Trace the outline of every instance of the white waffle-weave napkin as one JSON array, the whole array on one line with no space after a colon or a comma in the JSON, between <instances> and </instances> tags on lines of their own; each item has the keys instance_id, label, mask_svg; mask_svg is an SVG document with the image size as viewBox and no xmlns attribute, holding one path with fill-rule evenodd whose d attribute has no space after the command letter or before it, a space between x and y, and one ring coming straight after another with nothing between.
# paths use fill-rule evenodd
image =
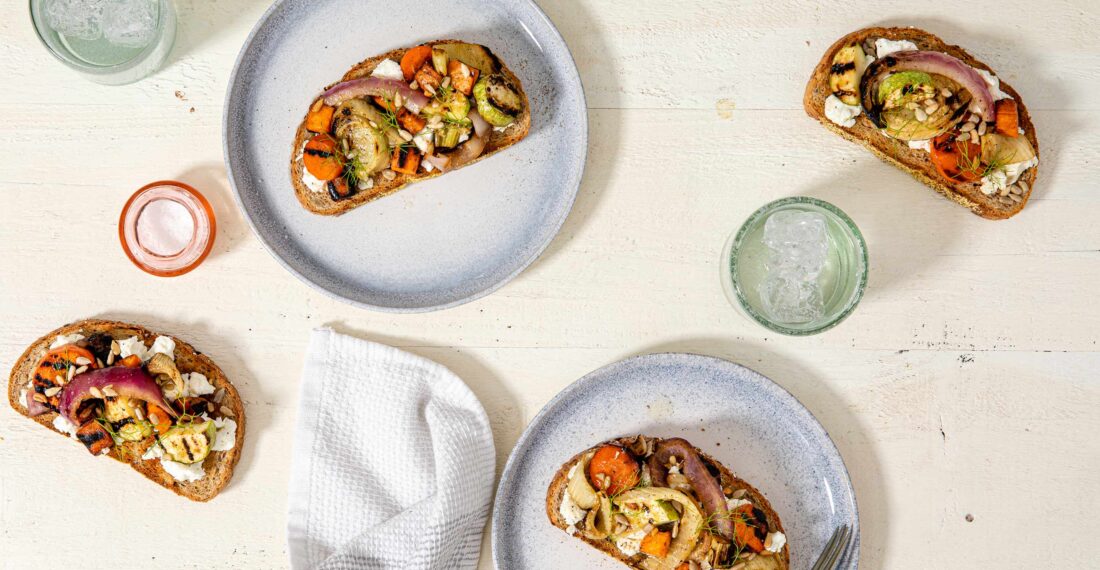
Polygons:
<instances>
[{"instance_id":1,"label":"white waffle-weave napkin","mask_svg":"<svg viewBox=\"0 0 1100 570\"><path fill-rule=\"evenodd\" d=\"M303 374L300 405L294 439L288 515L288 547L293 570L433 569L467 569L476 567L495 474L495 455L489 421L479 401L458 377L439 364L394 348L321 329L313 331Z\"/></svg>"}]
</instances>

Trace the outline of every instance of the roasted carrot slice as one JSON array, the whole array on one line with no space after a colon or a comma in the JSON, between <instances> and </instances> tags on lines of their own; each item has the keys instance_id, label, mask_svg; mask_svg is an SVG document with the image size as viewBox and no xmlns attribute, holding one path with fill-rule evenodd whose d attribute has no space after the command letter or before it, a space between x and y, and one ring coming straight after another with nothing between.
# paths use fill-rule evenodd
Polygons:
<instances>
[{"instance_id":1,"label":"roasted carrot slice","mask_svg":"<svg viewBox=\"0 0 1100 570\"><path fill-rule=\"evenodd\" d=\"M76 430L76 438L94 455L99 455L105 450L109 449L113 444L113 439L107 430L95 420L89 420Z\"/></svg>"},{"instance_id":2,"label":"roasted carrot slice","mask_svg":"<svg viewBox=\"0 0 1100 570\"><path fill-rule=\"evenodd\" d=\"M336 141L330 136L326 134L319 134L308 141L303 151L303 163L310 174L322 181L328 181L336 178L342 173L342 168L336 153Z\"/></svg>"},{"instance_id":3,"label":"roasted carrot slice","mask_svg":"<svg viewBox=\"0 0 1100 570\"><path fill-rule=\"evenodd\" d=\"M335 109L331 106L325 105L321 99L318 99L307 116L306 121L306 128L311 131L317 133L326 133L330 132Z\"/></svg>"},{"instance_id":4,"label":"roasted carrot slice","mask_svg":"<svg viewBox=\"0 0 1100 570\"><path fill-rule=\"evenodd\" d=\"M1012 99L1004 99L996 102L995 113L995 132L1010 137L1015 138L1019 136L1019 129L1018 107L1016 101Z\"/></svg>"},{"instance_id":5,"label":"roasted carrot slice","mask_svg":"<svg viewBox=\"0 0 1100 570\"><path fill-rule=\"evenodd\" d=\"M755 527L758 523L754 518L752 505L742 505L730 513L734 524L734 534L736 542L739 546L747 548L758 553L764 549L763 543L755 532Z\"/></svg>"},{"instance_id":6,"label":"roasted carrot slice","mask_svg":"<svg viewBox=\"0 0 1100 570\"><path fill-rule=\"evenodd\" d=\"M167 411L154 404L147 403L147 408L146 417L158 434L162 434L168 431L171 427L172 422L171 417Z\"/></svg>"},{"instance_id":7,"label":"roasted carrot slice","mask_svg":"<svg viewBox=\"0 0 1100 570\"><path fill-rule=\"evenodd\" d=\"M431 46L421 45L408 50L402 58L400 65L406 81L412 81L418 70L423 66L425 62L431 59L432 50Z\"/></svg>"},{"instance_id":8,"label":"roasted carrot slice","mask_svg":"<svg viewBox=\"0 0 1100 570\"><path fill-rule=\"evenodd\" d=\"M55 390L47 396L47 392L56 387L61 386L68 380L67 372L70 367L79 368L86 365L90 370L97 367L96 358L89 350L76 345L70 344L53 349L47 352L36 366L32 380L34 392L32 397L44 403L53 409L57 409L59 402L59 390Z\"/></svg>"},{"instance_id":9,"label":"roasted carrot slice","mask_svg":"<svg viewBox=\"0 0 1100 570\"><path fill-rule=\"evenodd\" d=\"M664 558L669 552L671 541L671 532L661 531L653 528L642 540L640 546L640 551L648 555L659 558Z\"/></svg>"},{"instance_id":10,"label":"roasted carrot slice","mask_svg":"<svg viewBox=\"0 0 1100 570\"><path fill-rule=\"evenodd\" d=\"M607 444L601 447L596 451L589 463L588 472L590 481L596 489L605 491L610 495L614 495L634 487L639 481L639 464L627 450L616 445Z\"/></svg>"},{"instance_id":11,"label":"roasted carrot slice","mask_svg":"<svg viewBox=\"0 0 1100 570\"><path fill-rule=\"evenodd\" d=\"M397 119L403 129L413 134L419 133L426 125L426 120L402 107L397 113Z\"/></svg>"},{"instance_id":12,"label":"roasted carrot slice","mask_svg":"<svg viewBox=\"0 0 1100 570\"><path fill-rule=\"evenodd\" d=\"M448 63L448 75L451 79L451 85L457 90L468 96L471 94L473 87L479 76L479 70L472 68L457 60L451 59Z\"/></svg>"},{"instance_id":13,"label":"roasted carrot slice","mask_svg":"<svg viewBox=\"0 0 1100 570\"><path fill-rule=\"evenodd\" d=\"M121 366L131 368L138 368L142 366L142 361L140 357L136 355L131 355L124 358L117 363Z\"/></svg>"},{"instance_id":14,"label":"roasted carrot slice","mask_svg":"<svg viewBox=\"0 0 1100 570\"><path fill-rule=\"evenodd\" d=\"M435 71L431 63L426 63L415 73L415 78L420 88L428 95L433 95L440 87L442 83L442 75Z\"/></svg>"},{"instance_id":15,"label":"roasted carrot slice","mask_svg":"<svg viewBox=\"0 0 1100 570\"><path fill-rule=\"evenodd\" d=\"M930 145L930 158L939 173L949 180L960 182L969 182L978 180L980 176L980 170L981 145L967 141L963 142L955 140L953 133L947 132L933 139Z\"/></svg>"},{"instance_id":16,"label":"roasted carrot slice","mask_svg":"<svg viewBox=\"0 0 1100 570\"><path fill-rule=\"evenodd\" d=\"M396 147L394 150L391 162L391 170L397 172L411 175L416 173L420 164L420 155L417 150L408 148Z\"/></svg>"},{"instance_id":17,"label":"roasted carrot slice","mask_svg":"<svg viewBox=\"0 0 1100 570\"><path fill-rule=\"evenodd\" d=\"M385 110L389 112L396 112L396 110L392 100L389 100L379 96L373 96L372 98L375 103L380 107Z\"/></svg>"}]
</instances>

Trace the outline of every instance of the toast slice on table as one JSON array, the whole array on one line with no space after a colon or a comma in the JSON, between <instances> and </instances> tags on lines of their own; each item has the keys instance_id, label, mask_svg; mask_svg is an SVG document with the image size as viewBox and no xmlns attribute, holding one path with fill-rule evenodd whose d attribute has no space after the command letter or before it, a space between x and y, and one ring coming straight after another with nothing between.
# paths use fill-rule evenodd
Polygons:
<instances>
[{"instance_id":1,"label":"toast slice on table","mask_svg":"<svg viewBox=\"0 0 1100 570\"><path fill-rule=\"evenodd\" d=\"M612 440L585 450L566 461L553 477L547 491L546 512L551 524L631 567L646 570L682 570L735 567L744 570L786 570L790 564L790 551L779 517L762 493L711 457L681 438L663 439L640 435Z\"/></svg>"},{"instance_id":2,"label":"toast slice on table","mask_svg":"<svg viewBox=\"0 0 1100 570\"><path fill-rule=\"evenodd\" d=\"M531 109L519 78L485 46L453 40L437 40L410 48L394 50L365 60L351 68L343 77L312 101L296 133L291 150L290 174L295 193L302 206L316 214L339 215L361 205L393 193L409 185L477 162L521 141L530 131Z\"/></svg>"},{"instance_id":3,"label":"toast slice on table","mask_svg":"<svg viewBox=\"0 0 1100 570\"><path fill-rule=\"evenodd\" d=\"M804 92L805 112L839 136L862 145L883 160L899 168L955 202L988 219L1006 219L1020 212L1028 201L1037 178L1040 145L1028 111L1019 93L966 51L922 29L873 27L855 31L839 39L827 50L815 68Z\"/></svg>"},{"instance_id":4,"label":"toast slice on table","mask_svg":"<svg viewBox=\"0 0 1100 570\"><path fill-rule=\"evenodd\" d=\"M107 456L127 465L154 482L193 501L209 501L228 485L241 454L245 432L245 410L238 392L215 362L178 338L155 333L137 325L107 320L83 320L56 329L32 343L12 367L7 394L11 408L45 427L82 444L93 454Z\"/></svg>"}]
</instances>

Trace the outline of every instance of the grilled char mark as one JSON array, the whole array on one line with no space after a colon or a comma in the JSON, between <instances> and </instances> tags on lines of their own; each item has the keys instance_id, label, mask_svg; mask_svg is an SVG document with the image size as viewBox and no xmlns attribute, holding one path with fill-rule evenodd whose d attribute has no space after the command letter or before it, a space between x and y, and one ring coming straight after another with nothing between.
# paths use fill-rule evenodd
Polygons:
<instances>
[{"instance_id":1,"label":"grilled char mark","mask_svg":"<svg viewBox=\"0 0 1100 570\"><path fill-rule=\"evenodd\" d=\"M116 422L112 422L111 425L112 429L117 432L123 427L130 424L134 423L134 419L130 417L126 417Z\"/></svg>"},{"instance_id":2,"label":"grilled char mark","mask_svg":"<svg viewBox=\"0 0 1100 570\"><path fill-rule=\"evenodd\" d=\"M830 69L830 73L834 75L842 75L848 71L855 69L855 62L853 61L842 63L833 63Z\"/></svg>"},{"instance_id":3,"label":"grilled char mark","mask_svg":"<svg viewBox=\"0 0 1100 570\"><path fill-rule=\"evenodd\" d=\"M317 149L306 148L303 152L306 154L322 158L329 158L333 156L333 153Z\"/></svg>"},{"instance_id":4,"label":"grilled char mark","mask_svg":"<svg viewBox=\"0 0 1100 570\"><path fill-rule=\"evenodd\" d=\"M194 456L191 450L190 446L186 437L185 437L180 439L180 440L189 460L192 462L194 461Z\"/></svg>"}]
</instances>

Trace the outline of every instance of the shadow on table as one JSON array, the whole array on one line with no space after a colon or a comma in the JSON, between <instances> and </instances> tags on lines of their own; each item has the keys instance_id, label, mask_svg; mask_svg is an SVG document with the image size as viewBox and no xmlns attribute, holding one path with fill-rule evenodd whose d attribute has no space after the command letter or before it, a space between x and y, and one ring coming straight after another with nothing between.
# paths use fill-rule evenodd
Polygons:
<instances>
[{"instance_id":1,"label":"shadow on table","mask_svg":"<svg viewBox=\"0 0 1100 570\"><path fill-rule=\"evenodd\" d=\"M201 50L208 44L215 43L221 36L232 33L236 30L242 41L251 29L252 25L237 27L237 20L244 18L257 20L271 4L273 0L235 0L228 2L213 0L175 0L178 24L175 46L166 67L173 65L190 55ZM233 51L235 60L236 51L241 46L234 46Z\"/></svg>"},{"instance_id":2,"label":"shadow on table","mask_svg":"<svg viewBox=\"0 0 1100 570\"><path fill-rule=\"evenodd\" d=\"M935 194L932 190L900 170L887 167L871 156L853 165L844 174L813 182L809 186L796 188L792 195L807 195L830 202L845 212L859 228L867 245L869 264L868 284L864 298L872 298L922 273L960 238L963 225L971 222L974 214ZM915 217L906 205L916 199L930 200L927 206L922 205L922 216ZM928 216L929 209L934 209L934 216ZM913 198L914 193L926 195Z\"/></svg>"},{"instance_id":3,"label":"shadow on table","mask_svg":"<svg viewBox=\"0 0 1100 570\"><path fill-rule=\"evenodd\" d=\"M232 190L229 184L225 167L219 163L209 163L195 166L177 176L178 180L193 187L205 196L210 203L215 215L217 230L214 247L211 251L210 258L215 258L232 250L248 235L249 230L232 194Z\"/></svg>"},{"instance_id":4,"label":"shadow on table","mask_svg":"<svg viewBox=\"0 0 1100 570\"><path fill-rule=\"evenodd\" d=\"M478 358L457 347L425 345L422 341L409 338L384 335L358 328L341 321L333 321L324 324L339 333L392 346L429 359L446 367L462 379L486 409L492 429L497 460L497 475L501 471L511 449L512 442L518 439L525 425L520 404L493 371Z\"/></svg>"},{"instance_id":5,"label":"shadow on table","mask_svg":"<svg viewBox=\"0 0 1100 570\"><path fill-rule=\"evenodd\" d=\"M597 209L619 161L621 131L624 112L619 109L618 89L608 89L599 93L600 108L593 108L594 94L590 91L586 92L586 104L589 108L588 147L584 175L571 211L558 234L532 267L548 262L566 247L584 227ZM552 3L542 1L541 6L557 27L569 48L576 64L582 83L591 87L601 82L595 79L620 76L618 60L612 56L606 39L607 31L600 28L597 19L590 17L591 11L587 3L579 0L562 0Z\"/></svg>"},{"instance_id":6,"label":"shadow on table","mask_svg":"<svg viewBox=\"0 0 1100 570\"><path fill-rule=\"evenodd\" d=\"M796 361L773 352L766 347L718 337L697 337L658 344L636 352L629 356L668 352L686 352L723 358L750 368L771 379L789 392L813 414L829 434L843 458L855 491L860 523L860 560L862 568L880 568L888 545L890 515L880 463L869 428L849 409L849 405L827 385Z\"/></svg>"},{"instance_id":7,"label":"shadow on table","mask_svg":"<svg viewBox=\"0 0 1100 570\"><path fill-rule=\"evenodd\" d=\"M1008 84L1018 91L1024 103L1032 105L1029 110L1039 139L1041 168L1046 173L1055 172L1061 159L1061 149L1079 124L1059 113L1043 113L1038 110L1063 110L1073 108L1064 83L1051 73L1048 57L1038 57L1039 52L1048 50L1047 46L1026 44L1018 35L1002 29L1003 33L991 34L959 26L955 21L932 17L888 18L873 25L880 26L916 26L938 36L949 44L957 44L993 69L995 74L1006 79ZM1057 188L1040 182L1028 203L1028 209L1042 207L1042 200Z\"/></svg>"},{"instance_id":8,"label":"shadow on table","mask_svg":"<svg viewBox=\"0 0 1100 570\"><path fill-rule=\"evenodd\" d=\"M267 399L261 383L256 381L257 376L232 348L239 344L238 339L223 336L220 329L210 325L205 321L193 321L185 323L145 313L125 311L109 311L96 314L94 318L137 323L156 333L165 333L191 344L197 352L206 354L223 372L239 393L247 412L245 427L245 443L233 478L226 489L231 491L248 477L260 447L256 439L262 434L268 433L274 416L275 403Z\"/></svg>"}]
</instances>

